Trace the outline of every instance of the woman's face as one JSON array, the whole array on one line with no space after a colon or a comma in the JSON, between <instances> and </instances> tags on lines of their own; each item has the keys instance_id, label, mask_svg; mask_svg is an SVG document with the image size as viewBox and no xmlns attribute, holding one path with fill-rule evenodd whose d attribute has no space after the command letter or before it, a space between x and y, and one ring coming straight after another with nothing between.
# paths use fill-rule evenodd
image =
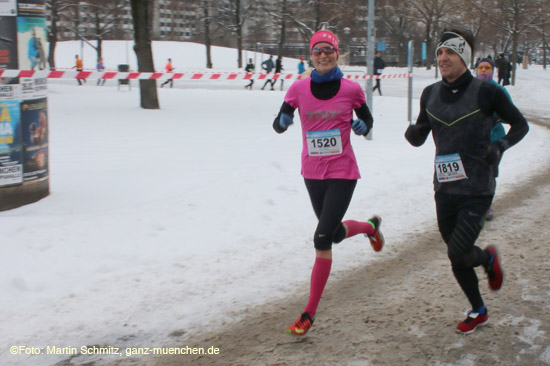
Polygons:
<instances>
[{"instance_id":1,"label":"woman's face","mask_svg":"<svg viewBox=\"0 0 550 366\"><path fill-rule=\"evenodd\" d=\"M488 62L483 61L479 64L477 68L478 77L483 80L487 81L491 79L493 74L493 69L492 65Z\"/></svg>"},{"instance_id":2,"label":"woman's face","mask_svg":"<svg viewBox=\"0 0 550 366\"><path fill-rule=\"evenodd\" d=\"M318 73L325 74L330 71L337 66L338 55L335 49L330 53L326 52L326 48L331 48L332 46L327 42L320 42L315 45L311 52L311 58L315 67ZM316 54L315 50L321 50L322 52Z\"/></svg>"}]
</instances>

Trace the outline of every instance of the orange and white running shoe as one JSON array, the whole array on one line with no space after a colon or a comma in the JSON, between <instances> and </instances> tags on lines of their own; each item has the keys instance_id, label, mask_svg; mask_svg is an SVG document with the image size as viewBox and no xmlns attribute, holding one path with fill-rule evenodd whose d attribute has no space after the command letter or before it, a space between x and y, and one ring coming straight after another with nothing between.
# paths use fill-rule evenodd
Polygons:
<instances>
[{"instance_id":1,"label":"orange and white running shoe","mask_svg":"<svg viewBox=\"0 0 550 366\"><path fill-rule=\"evenodd\" d=\"M297 320L286 329L286 333L291 335L302 336L306 334L311 327L314 321L315 317L311 318L308 312L303 312Z\"/></svg>"},{"instance_id":2,"label":"orange and white running shoe","mask_svg":"<svg viewBox=\"0 0 550 366\"><path fill-rule=\"evenodd\" d=\"M373 227L375 231L373 235L364 235L369 238L372 248L373 246L374 251L378 252L382 250L383 247L385 242L384 237L381 232L380 229L382 218L376 215L371 218L368 221Z\"/></svg>"}]
</instances>

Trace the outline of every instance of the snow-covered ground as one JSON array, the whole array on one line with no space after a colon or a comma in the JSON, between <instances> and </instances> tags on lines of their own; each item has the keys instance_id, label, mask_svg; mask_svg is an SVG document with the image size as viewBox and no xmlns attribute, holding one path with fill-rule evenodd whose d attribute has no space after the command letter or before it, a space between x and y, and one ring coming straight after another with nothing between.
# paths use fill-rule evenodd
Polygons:
<instances>
[{"instance_id":1,"label":"snow-covered ground","mask_svg":"<svg viewBox=\"0 0 550 366\"><path fill-rule=\"evenodd\" d=\"M0 213L0 225L4 238L0 247L0 364L21 365L52 365L67 356L47 355L47 347L78 347L97 344L103 347L160 346L174 341L175 334L183 336L239 318L243 308L277 298L308 281L313 257L312 237L316 222L300 173L301 138L298 125L278 136L270 126L284 98L284 91L244 90L245 81L176 81L173 89L159 89L160 110L144 110L139 107L139 88L117 90L114 80L99 88L92 79L79 88L74 80L57 80L49 83L50 196L34 204ZM371 141L355 136L352 141L363 178L359 182L346 218L365 219L376 213L383 217L388 250L375 255L362 235L335 246L333 274L391 253L391 247L405 234L435 228L432 185L433 144L430 138L422 148L412 148L402 136L407 126L407 79L383 80L384 97L374 96L375 137ZM499 194L526 180L542 159L549 159L549 131L535 125L524 140L505 154L498 183ZM549 116L550 71L532 67L518 71L517 86L508 88L516 104L525 112ZM204 49L193 43L154 43L156 69L161 70L167 57L173 58L176 69L204 70ZM108 68L126 61L126 42L104 42L104 57ZM58 67L70 67L81 46L76 41L58 44L57 59ZM217 47L213 53L215 69L236 70L236 51ZM417 99L424 86L434 82L434 70L415 69L414 94ZM87 47L84 60L89 68L95 52ZM298 60L285 60L286 70L293 73ZM27 355L32 346L44 354ZM387 73L400 73L405 70L388 68ZM130 64L136 60L129 45ZM13 356L9 348L22 347ZM414 101L414 115L418 110L418 100Z\"/></svg>"}]
</instances>

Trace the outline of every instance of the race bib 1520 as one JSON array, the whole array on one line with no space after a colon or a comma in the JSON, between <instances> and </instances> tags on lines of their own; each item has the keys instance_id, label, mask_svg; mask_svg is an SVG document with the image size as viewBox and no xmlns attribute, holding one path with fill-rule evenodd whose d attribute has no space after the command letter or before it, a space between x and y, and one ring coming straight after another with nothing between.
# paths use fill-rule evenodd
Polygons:
<instances>
[{"instance_id":1,"label":"race bib 1520","mask_svg":"<svg viewBox=\"0 0 550 366\"><path fill-rule=\"evenodd\" d=\"M309 156L313 156L336 155L342 153L342 142L341 138L340 129L330 129L332 130L318 131L307 131L306 136Z\"/></svg>"}]
</instances>

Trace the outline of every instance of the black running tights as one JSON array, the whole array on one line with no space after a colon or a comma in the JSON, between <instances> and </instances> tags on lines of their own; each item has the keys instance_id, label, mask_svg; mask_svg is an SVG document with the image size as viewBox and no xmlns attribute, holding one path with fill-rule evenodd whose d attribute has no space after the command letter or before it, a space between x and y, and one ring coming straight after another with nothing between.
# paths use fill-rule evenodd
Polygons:
<instances>
[{"instance_id":1,"label":"black running tights","mask_svg":"<svg viewBox=\"0 0 550 366\"><path fill-rule=\"evenodd\" d=\"M453 274L472 306L473 311L484 304L479 289L479 284L474 268L481 265L487 266L489 262L489 255L475 244L483 226L487 210L491 205L493 196L467 196L442 193L436 193L435 198L439 230L448 247L448 256L451 262Z\"/></svg>"},{"instance_id":2,"label":"black running tights","mask_svg":"<svg viewBox=\"0 0 550 366\"><path fill-rule=\"evenodd\" d=\"M311 201L314 211L319 221L314 236L314 245L316 249L324 251L331 250L332 244L341 242L345 237L345 230L342 224L342 220L350 204L357 181L358 180L332 179L322 180L304 179Z\"/></svg>"}]
</instances>

